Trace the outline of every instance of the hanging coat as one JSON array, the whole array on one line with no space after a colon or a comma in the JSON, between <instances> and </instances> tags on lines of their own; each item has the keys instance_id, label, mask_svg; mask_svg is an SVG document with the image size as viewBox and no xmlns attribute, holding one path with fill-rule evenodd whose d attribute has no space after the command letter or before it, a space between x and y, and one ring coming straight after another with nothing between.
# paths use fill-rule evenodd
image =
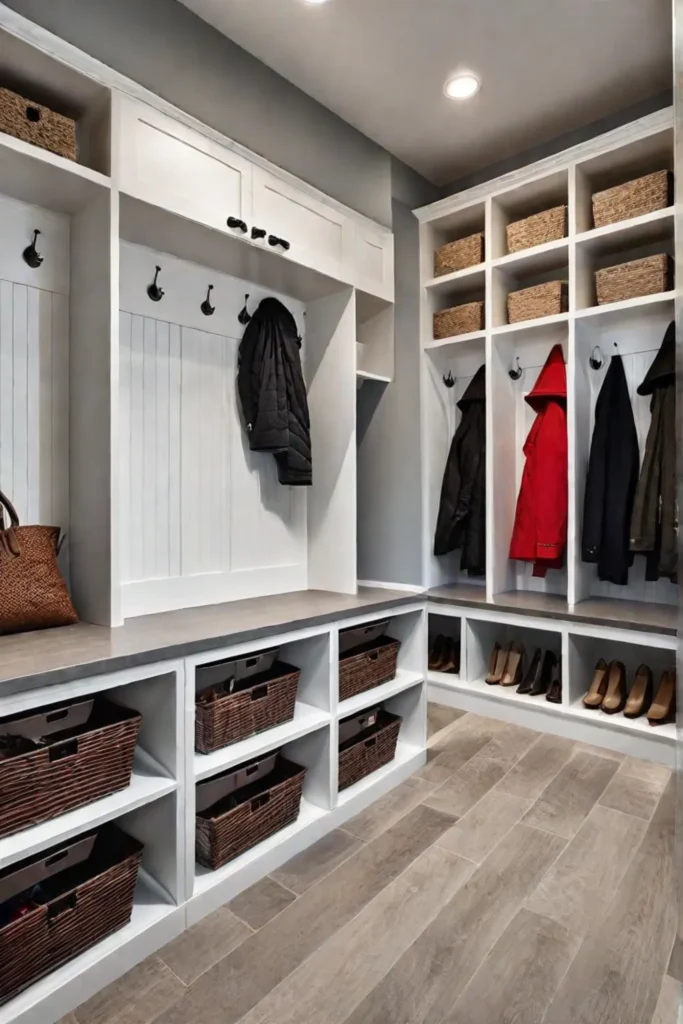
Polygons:
<instances>
[{"instance_id":1,"label":"hanging coat","mask_svg":"<svg viewBox=\"0 0 683 1024\"><path fill-rule=\"evenodd\" d=\"M509 558L534 562L534 576L544 577L548 568L562 568L567 534L568 498L568 454L566 404L566 370L561 346L555 344L532 390L526 397L527 402L537 414L524 446L525 464L517 505Z\"/></svg>"},{"instance_id":2,"label":"hanging coat","mask_svg":"<svg viewBox=\"0 0 683 1024\"><path fill-rule=\"evenodd\" d=\"M486 570L485 489L486 454L486 404L485 365L477 371L458 403L462 416L452 441L444 473L434 544L434 555L442 556L458 549L462 550L460 568L471 576L483 576Z\"/></svg>"},{"instance_id":3,"label":"hanging coat","mask_svg":"<svg viewBox=\"0 0 683 1024\"><path fill-rule=\"evenodd\" d=\"M647 554L646 579L653 582L663 576L677 582L677 538L678 530L676 488L675 350L676 340L675 323L668 328L659 351L638 390L639 395L651 395L651 421L646 443L645 453L636 491L631 527L630 547L633 551Z\"/></svg>"},{"instance_id":4,"label":"hanging coat","mask_svg":"<svg viewBox=\"0 0 683 1024\"><path fill-rule=\"evenodd\" d=\"M631 519L640 463L637 432L622 359L617 355L612 358L596 403L594 428L591 446L584 502L582 545L582 558L584 562L597 563L599 579L619 585L628 584L628 569L633 563L633 554L629 551Z\"/></svg>"},{"instance_id":5,"label":"hanging coat","mask_svg":"<svg viewBox=\"0 0 683 1024\"><path fill-rule=\"evenodd\" d=\"M293 316L285 306L275 298L266 298L261 303L247 326L239 349L238 389L251 451L272 452L276 460L279 483L287 485L312 485L312 460L309 412L300 356L300 340Z\"/></svg>"}]
</instances>

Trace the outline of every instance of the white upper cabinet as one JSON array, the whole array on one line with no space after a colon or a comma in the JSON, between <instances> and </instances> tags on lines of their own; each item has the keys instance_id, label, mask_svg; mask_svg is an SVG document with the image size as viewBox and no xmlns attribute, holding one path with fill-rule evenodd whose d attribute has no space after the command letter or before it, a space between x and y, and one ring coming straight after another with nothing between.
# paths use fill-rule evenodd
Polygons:
<instances>
[{"instance_id":1,"label":"white upper cabinet","mask_svg":"<svg viewBox=\"0 0 683 1024\"><path fill-rule=\"evenodd\" d=\"M271 235L290 244L288 249L279 245L273 247L299 264L310 267L337 280L353 283L353 239L354 225L343 213L258 167L253 168L253 224L267 232L262 244L268 246Z\"/></svg>"},{"instance_id":2,"label":"white upper cabinet","mask_svg":"<svg viewBox=\"0 0 683 1024\"><path fill-rule=\"evenodd\" d=\"M358 223L355 227L354 250L353 254L354 276L353 284L360 290L392 302L394 298L394 238L392 233L372 225Z\"/></svg>"},{"instance_id":3,"label":"white upper cabinet","mask_svg":"<svg viewBox=\"0 0 683 1024\"><path fill-rule=\"evenodd\" d=\"M228 228L228 217L246 223L251 214L252 163L178 121L147 106L120 98L118 185L123 192L192 220L239 236L245 233L241 227Z\"/></svg>"}]
</instances>

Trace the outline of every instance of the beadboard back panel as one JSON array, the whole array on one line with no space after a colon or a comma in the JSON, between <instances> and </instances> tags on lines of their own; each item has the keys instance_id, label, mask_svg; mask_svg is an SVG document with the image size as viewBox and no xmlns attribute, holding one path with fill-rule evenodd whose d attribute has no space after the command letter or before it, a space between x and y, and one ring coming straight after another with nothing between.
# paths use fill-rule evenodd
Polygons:
<instances>
[{"instance_id":1,"label":"beadboard back panel","mask_svg":"<svg viewBox=\"0 0 683 1024\"><path fill-rule=\"evenodd\" d=\"M251 452L241 422L236 386L238 343L244 328L236 318L250 285L135 247L125 245L121 271L123 305L120 323L122 551L124 616L306 588L307 578L306 490L280 486L274 460L271 455ZM162 265L159 283L167 289L168 301L152 302L146 294L148 268ZM217 311L209 318L199 310L209 282L214 285L211 300ZM303 308L283 299L301 323ZM262 296L251 290L249 304L252 311ZM173 313L174 323L161 318L166 311Z\"/></svg>"},{"instance_id":2,"label":"beadboard back panel","mask_svg":"<svg viewBox=\"0 0 683 1024\"><path fill-rule=\"evenodd\" d=\"M59 525L67 532L69 520L69 319L68 315L69 263L69 223L67 218L0 196L0 220L3 232L3 244L0 248L0 487L14 503L23 524ZM31 241L36 228L41 232L36 247L43 257L43 265L32 269L22 258L22 252Z\"/></svg>"}]
</instances>

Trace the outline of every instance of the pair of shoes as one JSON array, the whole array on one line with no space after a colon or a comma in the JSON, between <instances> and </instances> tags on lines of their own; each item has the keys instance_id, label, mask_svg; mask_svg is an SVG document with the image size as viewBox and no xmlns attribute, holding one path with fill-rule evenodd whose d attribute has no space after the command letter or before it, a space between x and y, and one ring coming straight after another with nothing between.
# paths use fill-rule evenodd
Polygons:
<instances>
[{"instance_id":1,"label":"pair of shoes","mask_svg":"<svg viewBox=\"0 0 683 1024\"><path fill-rule=\"evenodd\" d=\"M460 642L444 635L439 634L434 642L429 652L428 666L431 671L436 671L455 674L460 674Z\"/></svg>"},{"instance_id":2,"label":"pair of shoes","mask_svg":"<svg viewBox=\"0 0 683 1024\"><path fill-rule=\"evenodd\" d=\"M520 683L523 674L524 648L522 644L516 641L511 641L504 649L497 641L494 645L489 660L489 672L485 680L486 684L493 685L512 686Z\"/></svg>"},{"instance_id":3,"label":"pair of shoes","mask_svg":"<svg viewBox=\"0 0 683 1024\"><path fill-rule=\"evenodd\" d=\"M641 664L637 670L629 692L627 685L626 670L623 663L615 660L608 666L604 659L600 659L595 667L593 680L589 689L583 699L584 706L593 709L600 709L608 714L616 714L623 711L625 717L635 719L646 713L651 726L675 721L675 700L676 678L674 670L666 670L662 675L656 697L654 696L653 673L647 665Z\"/></svg>"},{"instance_id":4,"label":"pair of shoes","mask_svg":"<svg viewBox=\"0 0 683 1024\"><path fill-rule=\"evenodd\" d=\"M517 690L518 693L534 696L545 695L548 702L561 704L562 696L562 689L560 665L560 661L553 651L549 650L542 651L539 647L535 652L528 670Z\"/></svg>"}]
</instances>

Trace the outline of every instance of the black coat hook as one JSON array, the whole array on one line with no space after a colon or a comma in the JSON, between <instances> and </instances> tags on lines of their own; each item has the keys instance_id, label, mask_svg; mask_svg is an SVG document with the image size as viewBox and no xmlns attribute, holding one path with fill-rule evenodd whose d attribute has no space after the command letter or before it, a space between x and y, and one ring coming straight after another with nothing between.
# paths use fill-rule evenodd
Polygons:
<instances>
[{"instance_id":1,"label":"black coat hook","mask_svg":"<svg viewBox=\"0 0 683 1024\"><path fill-rule=\"evenodd\" d=\"M251 238L254 240L265 238L267 233L265 229L259 228L255 226L251 230Z\"/></svg>"},{"instance_id":2,"label":"black coat hook","mask_svg":"<svg viewBox=\"0 0 683 1024\"><path fill-rule=\"evenodd\" d=\"M207 316L211 316L215 311L215 306L212 306L210 302L211 291L213 290L214 285L209 285L208 288L206 298L202 303L200 308L202 313Z\"/></svg>"},{"instance_id":3,"label":"black coat hook","mask_svg":"<svg viewBox=\"0 0 683 1024\"><path fill-rule=\"evenodd\" d=\"M597 344L593 349L589 361L589 365L593 370L597 370L601 369L604 363L601 351Z\"/></svg>"},{"instance_id":4,"label":"black coat hook","mask_svg":"<svg viewBox=\"0 0 683 1024\"><path fill-rule=\"evenodd\" d=\"M153 282L147 287L147 293L150 299L155 302L159 302L165 294L164 290L159 287L157 283L158 278L161 268L160 266L156 266Z\"/></svg>"},{"instance_id":5,"label":"black coat hook","mask_svg":"<svg viewBox=\"0 0 683 1024\"><path fill-rule=\"evenodd\" d=\"M35 228L32 243L24 249L22 255L24 260L30 268L36 269L40 267L43 262L43 256L37 251L36 246L37 237L41 232Z\"/></svg>"},{"instance_id":6,"label":"black coat hook","mask_svg":"<svg viewBox=\"0 0 683 1024\"><path fill-rule=\"evenodd\" d=\"M249 294L245 294L245 303L243 308L240 312L238 316L238 321L243 325L247 325L251 319L251 315L249 314L247 306L249 298Z\"/></svg>"},{"instance_id":7,"label":"black coat hook","mask_svg":"<svg viewBox=\"0 0 683 1024\"><path fill-rule=\"evenodd\" d=\"M453 388L455 386L456 380L453 376L450 368L447 373L443 375L442 379L445 386L449 389Z\"/></svg>"},{"instance_id":8,"label":"black coat hook","mask_svg":"<svg viewBox=\"0 0 683 1024\"><path fill-rule=\"evenodd\" d=\"M522 375L523 371L520 365L518 356L515 358L516 366L517 367L509 369L508 374L511 380L516 381L520 379Z\"/></svg>"}]
</instances>

